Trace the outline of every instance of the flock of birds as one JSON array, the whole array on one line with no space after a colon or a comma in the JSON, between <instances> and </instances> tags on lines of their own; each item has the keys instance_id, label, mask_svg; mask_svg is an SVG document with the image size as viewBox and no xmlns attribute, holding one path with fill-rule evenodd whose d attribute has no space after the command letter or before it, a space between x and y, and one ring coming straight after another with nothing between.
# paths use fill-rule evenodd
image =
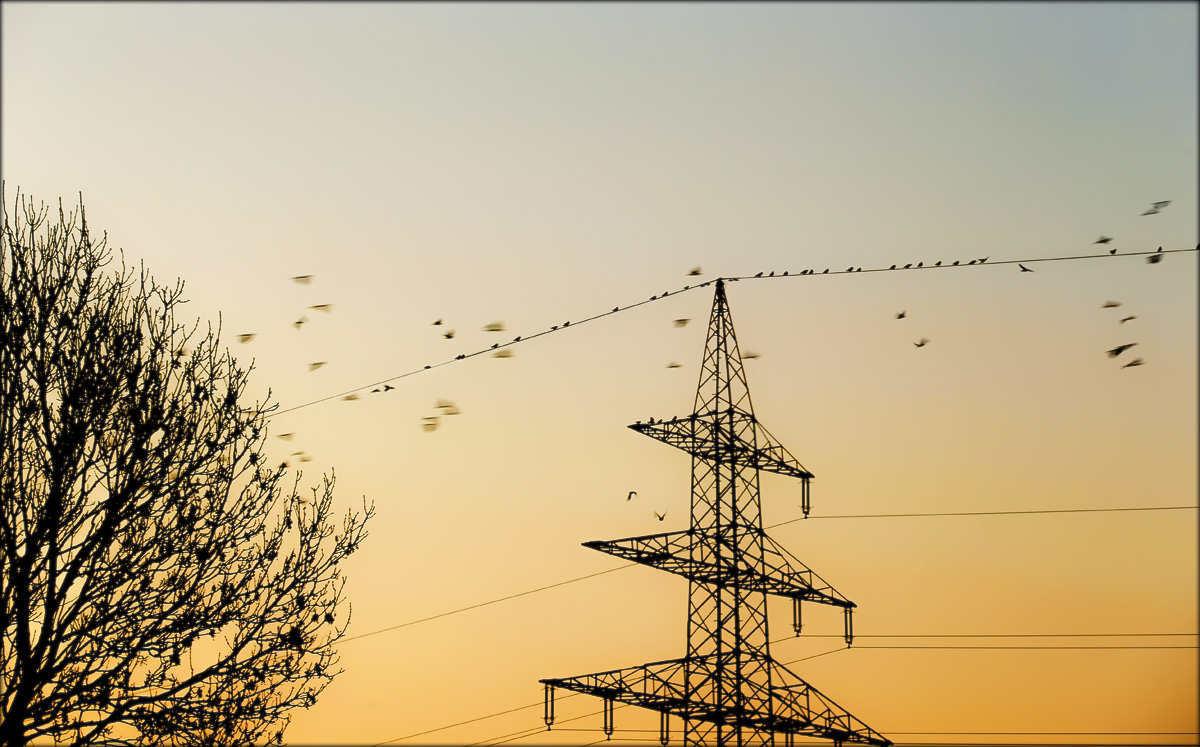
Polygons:
<instances>
[{"instance_id":1,"label":"flock of birds","mask_svg":"<svg viewBox=\"0 0 1200 747\"><path fill-rule=\"evenodd\" d=\"M436 431L445 416L462 414L456 403L440 399L434 405L435 413L421 418L420 425L425 432ZM492 357L501 359L513 357L514 353L508 346L522 341L522 336L516 336L509 342L492 344L490 348L467 354L458 354L453 360L457 361L490 351ZM306 312L332 313L333 303L318 303L307 306L291 325L298 331L311 322ZM928 266L930 268L981 265L987 262L990 256L964 262L957 260L944 265L940 260ZM444 340L454 340L457 332L449 326L443 318L432 322ZM646 300L627 305L582 321L614 313L639 305L668 297L672 292L665 291ZM1141 215L1146 216L1158 214L1172 203L1169 199L1152 203ZM1117 358L1139 343L1133 342L1119 345L1105 352L1111 358ZM482 331L489 333L501 333L505 331L504 321L495 321L482 327ZM523 338L527 339L570 327L570 320ZM312 284L315 275L298 275L288 278L294 283L307 286ZM892 264L886 270L917 269L926 267L922 261L902 265ZM383 382L381 386L370 389L370 394L384 394L395 390L395 386ZM789 270L781 273L762 271L751 276L756 278L789 276ZM1163 248L1159 247L1158 252L1147 256L1148 263L1157 264L1163 259ZM301 462L311 461L311 456L302 451L296 451L289 456ZM256 333L237 334L238 341L243 344L249 343L257 337ZM670 323L676 328L684 328L691 322L691 318L677 318ZM314 372L327 365L328 361L315 361L308 364L308 372ZM355 401L362 398L357 391L341 395L343 401ZM1126 368L1144 365L1143 358L1134 358L1120 367ZM793 275L831 274L827 267L820 274L814 269L806 269ZM924 336L912 343L918 349L927 346L931 341ZM1101 235L1093 244L1106 245L1114 241L1112 237ZM698 265L685 274L690 277L702 276L703 271ZM742 356L743 360L752 360L761 357L758 353L747 351ZM1106 309L1120 307L1121 303L1108 301L1101 307ZM863 272L863 267L849 266L843 273ZM894 316L898 320L908 318L908 313L905 309ZM669 369L684 368L681 364L673 361L665 366ZM1017 263L1021 273L1035 271L1021 263ZM1131 315L1118 319L1121 325L1138 317ZM277 437L290 441L295 434L287 433ZM743 277L727 277L727 282L738 282ZM661 522L666 516L655 511L655 516ZM698 288L708 286L712 281L706 281L694 287ZM630 491L627 501L636 496L636 491ZM679 292L690 290L693 286L685 286ZM1118 251L1114 246L1109 253L1115 255ZM433 368L427 364L422 370Z\"/></svg>"},{"instance_id":2,"label":"flock of birds","mask_svg":"<svg viewBox=\"0 0 1200 747\"><path fill-rule=\"evenodd\" d=\"M654 515L660 522L666 519L667 511L660 514L657 510L653 510ZM630 490L625 501L629 502L637 496L637 492L633 490Z\"/></svg>"}]
</instances>

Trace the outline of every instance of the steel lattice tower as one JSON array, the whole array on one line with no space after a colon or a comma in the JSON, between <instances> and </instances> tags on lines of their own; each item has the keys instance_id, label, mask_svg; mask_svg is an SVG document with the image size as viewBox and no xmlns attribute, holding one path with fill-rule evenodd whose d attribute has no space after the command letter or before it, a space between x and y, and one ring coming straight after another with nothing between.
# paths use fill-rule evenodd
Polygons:
<instances>
[{"instance_id":1,"label":"steel lattice tower","mask_svg":"<svg viewBox=\"0 0 1200 747\"><path fill-rule=\"evenodd\" d=\"M691 520L690 529L618 540L586 542L583 546L684 576L689 580L688 649L684 658L560 679L545 679L545 722L552 727L555 687L604 698L604 731L611 736L613 705L618 702L659 711L662 744L669 742L668 715L683 718L685 745L774 745L778 733L789 746L798 735L888 747L893 744L770 657L766 600L768 593L793 599L795 633L799 636L801 601L844 607L847 645L852 641L851 615L854 605L766 535L762 527L758 474L764 470L800 479L804 515L808 515L810 473L758 422L754 414L722 280L718 280L693 414L631 425L632 429L692 454Z\"/></svg>"}]
</instances>

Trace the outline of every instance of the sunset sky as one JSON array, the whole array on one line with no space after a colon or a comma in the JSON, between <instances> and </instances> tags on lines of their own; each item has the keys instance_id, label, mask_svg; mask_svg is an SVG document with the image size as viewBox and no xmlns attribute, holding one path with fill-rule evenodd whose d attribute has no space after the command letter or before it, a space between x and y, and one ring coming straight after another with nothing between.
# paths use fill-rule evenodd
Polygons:
<instances>
[{"instance_id":1,"label":"sunset sky","mask_svg":"<svg viewBox=\"0 0 1200 747\"><path fill-rule=\"evenodd\" d=\"M403 627L396 626L622 566L580 544L687 527L690 458L625 428L636 421L691 412L713 288L674 291L719 277L864 267L864 273L743 280L727 287L737 333L758 418L814 474L811 519L780 525L769 534L857 605L855 647L788 667L895 743L1196 743L1197 722L1197 511L1185 510L833 519L853 515L1195 506L1198 494L1197 253L1198 220L1196 3L494 3L3 3L1 164L9 210L18 190L46 203L85 204L90 228L163 281L186 280L187 313L213 323L282 412L270 422L278 458L305 450L304 482L335 470L340 506L376 503L370 536L347 570L354 621L340 650L344 672L286 733L291 744L586 744L601 738L598 701L584 696L558 701L559 730L518 736L541 727L541 678L568 677L685 655L687 581L638 566ZM840 647L840 609L807 608L805 637L791 639L789 604L771 600L773 657L787 663ZM798 482L763 475L764 524L800 518ZM639 302L666 291L670 297L512 345L507 360L487 354L422 371L460 355ZM627 707L616 712L617 738L656 740L658 716ZM869 269L986 258L985 266L887 273ZM1061 638L885 638L971 634L1074 634ZM462 410L424 432L440 398ZM1057 646L1052 650L911 648L917 646ZM999 262L1096 254L1097 259L995 265ZM1171 249L1160 264L1121 254ZM1161 651L1063 646L1175 646ZM1115 360L1105 350L1138 342Z\"/></svg>"}]
</instances>

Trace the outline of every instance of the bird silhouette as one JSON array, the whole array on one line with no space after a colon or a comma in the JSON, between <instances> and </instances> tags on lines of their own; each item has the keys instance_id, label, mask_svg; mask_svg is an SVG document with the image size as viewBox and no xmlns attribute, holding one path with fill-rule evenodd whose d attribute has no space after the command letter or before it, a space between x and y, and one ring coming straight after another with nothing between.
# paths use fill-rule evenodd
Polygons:
<instances>
[{"instance_id":1,"label":"bird silhouette","mask_svg":"<svg viewBox=\"0 0 1200 747\"><path fill-rule=\"evenodd\" d=\"M924 267L923 266L923 262L918 262L916 266L918 268Z\"/></svg>"},{"instance_id":2,"label":"bird silhouette","mask_svg":"<svg viewBox=\"0 0 1200 747\"><path fill-rule=\"evenodd\" d=\"M620 309L619 305L618 307L614 307L610 313L615 313L619 311Z\"/></svg>"},{"instance_id":3,"label":"bird silhouette","mask_svg":"<svg viewBox=\"0 0 1200 747\"><path fill-rule=\"evenodd\" d=\"M627 501L631 500L638 494L636 493L638 492L630 490L627 496Z\"/></svg>"},{"instance_id":4,"label":"bird silhouette","mask_svg":"<svg viewBox=\"0 0 1200 747\"><path fill-rule=\"evenodd\" d=\"M760 278L763 276L763 272L761 271L754 275L755 278Z\"/></svg>"},{"instance_id":5,"label":"bird silhouette","mask_svg":"<svg viewBox=\"0 0 1200 747\"><path fill-rule=\"evenodd\" d=\"M702 270L700 266L698 266L693 268L687 272L687 276L698 276L702 274Z\"/></svg>"},{"instance_id":6,"label":"bird silhouette","mask_svg":"<svg viewBox=\"0 0 1200 747\"><path fill-rule=\"evenodd\" d=\"M1117 247L1116 249L1115 247L1110 250L1110 255L1115 255L1117 251Z\"/></svg>"},{"instance_id":7,"label":"bird silhouette","mask_svg":"<svg viewBox=\"0 0 1200 747\"><path fill-rule=\"evenodd\" d=\"M278 434L277 438L284 440L290 441L294 437L294 433L288 432L290 433Z\"/></svg>"},{"instance_id":8,"label":"bird silhouette","mask_svg":"<svg viewBox=\"0 0 1200 747\"><path fill-rule=\"evenodd\" d=\"M849 273L854 271L854 270L853 266L849 267L843 272Z\"/></svg>"},{"instance_id":9,"label":"bird silhouette","mask_svg":"<svg viewBox=\"0 0 1200 747\"><path fill-rule=\"evenodd\" d=\"M1160 201L1152 203L1152 208L1156 210L1160 210L1170 205L1172 201L1167 200L1165 201Z\"/></svg>"},{"instance_id":10,"label":"bird silhouette","mask_svg":"<svg viewBox=\"0 0 1200 747\"><path fill-rule=\"evenodd\" d=\"M1031 269L1026 267L1022 264L1019 263L1018 265L1021 271L1024 272L1033 272L1035 271Z\"/></svg>"},{"instance_id":11,"label":"bird silhouette","mask_svg":"<svg viewBox=\"0 0 1200 747\"><path fill-rule=\"evenodd\" d=\"M822 274L827 274L829 273L829 269L827 268L824 270L823 270Z\"/></svg>"},{"instance_id":12,"label":"bird silhouette","mask_svg":"<svg viewBox=\"0 0 1200 747\"><path fill-rule=\"evenodd\" d=\"M959 265L959 261L957 260L952 263L952 266L957 266Z\"/></svg>"},{"instance_id":13,"label":"bird silhouette","mask_svg":"<svg viewBox=\"0 0 1200 747\"><path fill-rule=\"evenodd\" d=\"M455 335L455 331L453 330L449 330L442 335L446 339L453 339Z\"/></svg>"},{"instance_id":14,"label":"bird silhouette","mask_svg":"<svg viewBox=\"0 0 1200 747\"><path fill-rule=\"evenodd\" d=\"M1157 253L1147 256L1147 263L1151 264L1155 264L1161 262L1164 255Z\"/></svg>"},{"instance_id":15,"label":"bird silhouette","mask_svg":"<svg viewBox=\"0 0 1200 747\"><path fill-rule=\"evenodd\" d=\"M897 319L901 319L906 318L906 311L901 311L895 315L896 320Z\"/></svg>"},{"instance_id":16,"label":"bird silhouette","mask_svg":"<svg viewBox=\"0 0 1200 747\"><path fill-rule=\"evenodd\" d=\"M682 318L680 319L673 320L673 325L678 328L686 326L690 322L690 318Z\"/></svg>"},{"instance_id":17,"label":"bird silhouette","mask_svg":"<svg viewBox=\"0 0 1200 747\"><path fill-rule=\"evenodd\" d=\"M890 270L894 270L896 269L896 265L894 264L892 264L889 268Z\"/></svg>"},{"instance_id":18,"label":"bird silhouette","mask_svg":"<svg viewBox=\"0 0 1200 747\"><path fill-rule=\"evenodd\" d=\"M967 263L970 266L972 266L976 264L977 260L972 260Z\"/></svg>"},{"instance_id":19,"label":"bird silhouette","mask_svg":"<svg viewBox=\"0 0 1200 747\"><path fill-rule=\"evenodd\" d=\"M298 331L303 325L309 321L306 316L302 316L294 322L293 321L293 325Z\"/></svg>"},{"instance_id":20,"label":"bird silhouette","mask_svg":"<svg viewBox=\"0 0 1200 747\"><path fill-rule=\"evenodd\" d=\"M741 356L747 360L756 359L761 357L761 355L757 353L748 351L745 355Z\"/></svg>"},{"instance_id":21,"label":"bird silhouette","mask_svg":"<svg viewBox=\"0 0 1200 747\"><path fill-rule=\"evenodd\" d=\"M1113 238L1102 235L1092 244L1106 244L1112 241Z\"/></svg>"},{"instance_id":22,"label":"bird silhouette","mask_svg":"<svg viewBox=\"0 0 1200 747\"><path fill-rule=\"evenodd\" d=\"M773 272L775 271L770 271L768 275L768 277L773 277L775 273Z\"/></svg>"},{"instance_id":23,"label":"bird silhouette","mask_svg":"<svg viewBox=\"0 0 1200 747\"><path fill-rule=\"evenodd\" d=\"M904 269L910 269L912 266L912 264L911 263L904 265Z\"/></svg>"},{"instance_id":24,"label":"bird silhouette","mask_svg":"<svg viewBox=\"0 0 1200 747\"><path fill-rule=\"evenodd\" d=\"M297 283L306 285L311 284L314 275L302 275L300 276L294 276L289 279Z\"/></svg>"},{"instance_id":25,"label":"bird silhouette","mask_svg":"<svg viewBox=\"0 0 1200 747\"><path fill-rule=\"evenodd\" d=\"M664 520L666 516L666 512L660 514L656 511L653 512L655 516L660 522Z\"/></svg>"},{"instance_id":26,"label":"bird silhouette","mask_svg":"<svg viewBox=\"0 0 1200 747\"><path fill-rule=\"evenodd\" d=\"M936 267L940 267L942 263L940 260L936 262L934 266Z\"/></svg>"},{"instance_id":27,"label":"bird silhouette","mask_svg":"<svg viewBox=\"0 0 1200 747\"><path fill-rule=\"evenodd\" d=\"M1104 303L1101 308L1113 308L1121 306L1122 303L1109 300Z\"/></svg>"},{"instance_id":28,"label":"bird silhouette","mask_svg":"<svg viewBox=\"0 0 1200 747\"><path fill-rule=\"evenodd\" d=\"M425 417L422 426L423 430L427 432L431 432L436 430L439 424L439 419L436 417Z\"/></svg>"},{"instance_id":29,"label":"bird silhouette","mask_svg":"<svg viewBox=\"0 0 1200 747\"><path fill-rule=\"evenodd\" d=\"M1143 365L1144 361L1140 358L1135 358L1128 363L1121 367L1126 368L1136 366Z\"/></svg>"},{"instance_id":30,"label":"bird silhouette","mask_svg":"<svg viewBox=\"0 0 1200 747\"><path fill-rule=\"evenodd\" d=\"M505 327L503 322L495 322L487 325L483 327L483 331L490 332L499 332L504 331Z\"/></svg>"},{"instance_id":31,"label":"bird silhouette","mask_svg":"<svg viewBox=\"0 0 1200 747\"><path fill-rule=\"evenodd\" d=\"M918 342L913 343L915 347L923 347L928 344L930 340L926 338L920 338L922 339Z\"/></svg>"},{"instance_id":32,"label":"bird silhouette","mask_svg":"<svg viewBox=\"0 0 1200 747\"><path fill-rule=\"evenodd\" d=\"M332 304L319 304L308 307L308 308L322 311L328 313L332 310L333 306Z\"/></svg>"},{"instance_id":33,"label":"bird silhouette","mask_svg":"<svg viewBox=\"0 0 1200 747\"><path fill-rule=\"evenodd\" d=\"M256 337L256 333L249 333L245 334L239 334L238 339L240 343L247 343L251 341Z\"/></svg>"},{"instance_id":34,"label":"bird silhouette","mask_svg":"<svg viewBox=\"0 0 1200 747\"><path fill-rule=\"evenodd\" d=\"M1132 315L1127 317L1126 317L1119 320L1119 323L1123 324L1124 323L1128 321L1136 319L1136 316Z\"/></svg>"},{"instance_id":35,"label":"bird silhouette","mask_svg":"<svg viewBox=\"0 0 1200 747\"><path fill-rule=\"evenodd\" d=\"M1120 355L1127 350L1139 343L1133 343L1123 344L1107 351L1106 350L1108 357L1114 358Z\"/></svg>"},{"instance_id":36,"label":"bird silhouette","mask_svg":"<svg viewBox=\"0 0 1200 747\"><path fill-rule=\"evenodd\" d=\"M308 367L309 372L315 371L328 363L322 360L321 362L315 362L308 364L309 368Z\"/></svg>"},{"instance_id":37,"label":"bird silhouette","mask_svg":"<svg viewBox=\"0 0 1200 747\"><path fill-rule=\"evenodd\" d=\"M438 326L443 324L443 319L439 319L432 323L432 326Z\"/></svg>"},{"instance_id":38,"label":"bird silhouette","mask_svg":"<svg viewBox=\"0 0 1200 747\"><path fill-rule=\"evenodd\" d=\"M979 263L982 264L989 260L990 259L990 255L987 257L983 258L979 260Z\"/></svg>"},{"instance_id":39,"label":"bird silhouette","mask_svg":"<svg viewBox=\"0 0 1200 747\"><path fill-rule=\"evenodd\" d=\"M341 398L345 401L355 401L361 398L357 393L352 393Z\"/></svg>"},{"instance_id":40,"label":"bird silhouette","mask_svg":"<svg viewBox=\"0 0 1200 747\"><path fill-rule=\"evenodd\" d=\"M390 391L395 389L396 388L388 384L385 384L383 388L384 393L385 392Z\"/></svg>"},{"instance_id":41,"label":"bird silhouette","mask_svg":"<svg viewBox=\"0 0 1200 747\"><path fill-rule=\"evenodd\" d=\"M562 326L565 328L569 326L570 324L570 322L569 321L565 321Z\"/></svg>"},{"instance_id":42,"label":"bird silhouette","mask_svg":"<svg viewBox=\"0 0 1200 747\"><path fill-rule=\"evenodd\" d=\"M681 366L682 365L676 362L672 362L665 366L669 369L680 368Z\"/></svg>"},{"instance_id":43,"label":"bird silhouette","mask_svg":"<svg viewBox=\"0 0 1200 747\"><path fill-rule=\"evenodd\" d=\"M1140 214L1143 216L1157 214L1161 211L1153 207Z\"/></svg>"},{"instance_id":44,"label":"bird silhouette","mask_svg":"<svg viewBox=\"0 0 1200 747\"><path fill-rule=\"evenodd\" d=\"M496 350L492 355L492 357L499 358L509 358L514 356L513 351L506 349Z\"/></svg>"}]
</instances>

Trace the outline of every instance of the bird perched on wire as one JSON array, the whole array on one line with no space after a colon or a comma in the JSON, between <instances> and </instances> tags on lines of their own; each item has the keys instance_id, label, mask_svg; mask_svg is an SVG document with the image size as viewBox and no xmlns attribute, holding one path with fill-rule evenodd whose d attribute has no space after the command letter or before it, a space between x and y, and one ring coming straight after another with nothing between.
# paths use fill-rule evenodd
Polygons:
<instances>
[{"instance_id":1,"label":"bird perched on wire","mask_svg":"<svg viewBox=\"0 0 1200 747\"><path fill-rule=\"evenodd\" d=\"M1123 366L1121 368L1126 368L1135 366L1139 366L1145 364L1141 358L1136 358L1131 361Z\"/></svg>"},{"instance_id":2,"label":"bird perched on wire","mask_svg":"<svg viewBox=\"0 0 1200 747\"><path fill-rule=\"evenodd\" d=\"M913 342L914 346L920 348L925 346L931 341L927 338L922 338L917 342Z\"/></svg>"},{"instance_id":3,"label":"bird perched on wire","mask_svg":"<svg viewBox=\"0 0 1200 747\"><path fill-rule=\"evenodd\" d=\"M906 312L907 311L903 310L902 311L896 314L895 317L897 319L901 319L906 318Z\"/></svg>"},{"instance_id":4,"label":"bird perched on wire","mask_svg":"<svg viewBox=\"0 0 1200 747\"><path fill-rule=\"evenodd\" d=\"M1018 264L1019 267L1022 272L1033 272L1035 271L1031 269L1026 267L1023 264L1019 263Z\"/></svg>"},{"instance_id":5,"label":"bird perched on wire","mask_svg":"<svg viewBox=\"0 0 1200 747\"><path fill-rule=\"evenodd\" d=\"M1136 319L1137 317L1133 315L1126 317L1119 320L1119 323L1123 324L1124 323L1128 321Z\"/></svg>"},{"instance_id":6,"label":"bird perched on wire","mask_svg":"<svg viewBox=\"0 0 1200 747\"><path fill-rule=\"evenodd\" d=\"M1115 247L1110 250L1110 255L1115 255L1117 251L1117 248Z\"/></svg>"},{"instance_id":7,"label":"bird perched on wire","mask_svg":"<svg viewBox=\"0 0 1200 747\"><path fill-rule=\"evenodd\" d=\"M1127 350L1139 343L1133 343L1123 344L1107 351L1106 350L1108 357L1114 358L1120 355Z\"/></svg>"},{"instance_id":8,"label":"bird perched on wire","mask_svg":"<svg viewBox=\"0 0 1200 747\"><path fill-rule=\"evenodd\" d=\"M1102 235L1092 244L1105 244L1110 243L1113 239L1109 237Z\"/></svg>"},{"instance_id":9,"label":"bird perched on wire","mask_svg":"<svg viewBox=\"0 0 1200 747\"><path fill-rule=\"evenodd\" d=\"M1155 264L1161 262L1163 255L1163 248L1160 246L1157 251L1157 252L1147 257L1147 262L1151 264Z\"/></svg>"},{"instance_id":10,"label":"bird perched on wire","mask_svg":"<svg viewBox=\"0 0 1200 747\"><path fill-rule=\"evenodd\" d=\"M761 271L754 275L755 278L760 278L763 276L763 272Z\"/></svg>"},{"instance_id":11,"label":"bird perched on wire","mask_svg":"<svg viewBox=\"0 0 1200 747\"><path fill-rule=\"evenodd\" d=\"M1112 308L1119 307L1122 303L1109 300L1103 304L1101 308Z\"/></svg>"}]
</instances>

